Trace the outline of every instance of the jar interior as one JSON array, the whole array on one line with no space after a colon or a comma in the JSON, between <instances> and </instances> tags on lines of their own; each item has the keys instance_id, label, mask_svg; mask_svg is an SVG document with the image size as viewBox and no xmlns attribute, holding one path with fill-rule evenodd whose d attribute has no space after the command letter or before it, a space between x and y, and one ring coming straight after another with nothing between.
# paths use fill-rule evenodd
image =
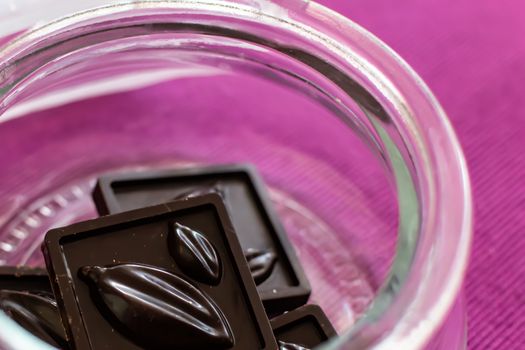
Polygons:
<instances>
[{"instance_id":1,"label":"jar interior","mask_svg":"<svg viewBox=\"0 0 525 350\"><path fill-rule=\"evenodd\" d=\"M51 228L97 217L91 194L97 176L106 172L154 169L169 169L198 165L233 163L250 163L256 166L268 187L272 203L290 238L312 286L310 302L320 305L339 333L347 331L364 315L387 278L395 256L399 222L398 187L392 169L391 154L386 149L378 129L390 127L387 115L372 115L370 105L377 103L349 72L331 71L321 65L327 60L310 48L282 49L251 33L228 30L226 26L176 25L148 17L141 19L135 16L109 23L102 29L92 25L78 28L60 41L55 36L40 44L33 53L12 67L8 78L4 80L0 110L0 165L0 263L10 265L44 266L40 247L44 234ZM349 87L355 94L349 94L342 84L345 80L355 85Z\"/></svg>"}]
</instances>

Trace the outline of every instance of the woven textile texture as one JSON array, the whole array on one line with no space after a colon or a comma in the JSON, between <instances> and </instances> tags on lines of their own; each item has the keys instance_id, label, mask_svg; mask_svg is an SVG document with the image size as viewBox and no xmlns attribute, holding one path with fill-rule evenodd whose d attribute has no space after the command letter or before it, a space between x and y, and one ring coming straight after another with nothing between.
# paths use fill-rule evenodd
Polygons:
<instances>
[{"instance_id":1,"label":"woven textile texture","mask_svg":"<svg viewBox=\"0 0 525 350\"><path fill-rule=\"evenodd\" d=\"M424 79L442 104L454 126L464 149L469 166L473 185L475 212L475 236L469 272L465 283L469 326L469 349L525 349L525 339L523 331L525 324L525 189L523 182L525 175L525 91L523 86L525 78L525 2L517 0L490 1L413 0L399 1L365 0L339 1L323 0L322 3L345 15L369 30L398 52Z\"/></svg>"},{"instance_id":2,"label":"woven textile texture","mask_svg":"<svg viewBox=\"0 0 525 350\"><path fill-rule=\"evenodd\" d=\"M422 76L443 106L456 130L466 155L473 185L475 210L475 235L470 266L465 284L465 291L469 324L469 349L478 350L505 349L525 349L525 194L525 0L318 0L368 29L395 50ZM28 118L20 118L3 126L0 135L4 148L0 150L0 159L11 166L0 171L0 198L9 198L8 194L26 193L26 186L36 187L32 181L43 173L50 182L61 179L47 176L48 168L54 170L63 163L74 168L71 176L85 173L83 160L92 159L95 167L96 161L113 158L131 163L156 147L156 154L170 156L176 142L179 148L204 156L204 151L215 150L215 154L205 153L217 161L244 159L244 154L252 154L252 159L273 168L293 169L294 164L305 165L285 154L275 162L277 150L258 134L239 134L236 139L241 145L235 148L223 141L227 138L211 137L231 134L230 125L240 125L247 116L231 107L226 97L234 93L226 89L215 95L210 83L207 91L218 100L206 102L217 107L217 115L227 115L231 123L216 123L210 128L206 114L199 114L201 103L189 103L178 111L183 115L192 115L191 123L160 123L170 117L171 109L154 102L171 97L184 98L185 90L159 86L140 94L129 92L108 102L107 97L43 112L39 117L58 118L52 123L31 123ZM270 133L273 120L283 124L287 119L278 114L272 115L272 96L254 96L263 108L253 111L269 117L259 119L250 116L260 130ZM300 127L279 128L281 143L308 146L309 124ZM276 182L292 178L294 185L286 189L300 193L313 180L297 166L296 171L304 178L302 183L293 172L283 172ZM315 197L313 203L330 203L319 209L336 215L341 226L345 212L338 213L338 208L349 208L344 202ZM358 251L364 257L376 255L380 249L362 239ZM324 123L318 133L330 133L332 145L345 138L335 135L340 128ZM152 127L145 118L129 124L130 116L145 114L160 121ZM194 138L205 137L210 147L202 150L194 146ZM321 148L311 148L307 151L329 157L334 152ZM201 134L182 132L192 124L198 125ZM306 105L297 105L296 114L307 113ZM329 171L317 169L316 175L333 176ZM232 109L232 113L221 113L221 108ZM341 143L340 149L351 149L347 144ZM168 132L180 138L165 138ZM146 134L144 138L133 137L136 133ZM359 169L363 179L375 178L367 176ZM323 189L314 193L330 193ZM336 183L334 176L327 183ZM340 190L333 191L334 199ZM40 140L25 143L19 141Z\"/></svg>"}]
</instances>

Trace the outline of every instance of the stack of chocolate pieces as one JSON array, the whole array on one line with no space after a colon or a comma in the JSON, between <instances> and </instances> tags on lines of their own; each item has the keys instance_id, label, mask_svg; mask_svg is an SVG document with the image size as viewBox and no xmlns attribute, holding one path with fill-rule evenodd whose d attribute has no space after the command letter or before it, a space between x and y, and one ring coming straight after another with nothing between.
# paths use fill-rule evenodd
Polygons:
<instances>
[{"instance_id":1,"label":"stack of chocolate pieces","mask_svg":"<svg viewBox=\"0 0 525 350\"><path fill-rule=\"evenodd\" d=\"M49 231L42 246L49 278L42 270L5 270L0 276L0 304L3 310L22 326L53 346L72 349L229 349L236 350L267 349L310 349L337 334L322 311L317 305L305 305L310 295L310 285L282 226L274 213L260 177L252 167L244 165L230 165L221 167L191 168L182 170L112 174L99 178L93 196L100 218Z\"/></svg>"}]
</instances>

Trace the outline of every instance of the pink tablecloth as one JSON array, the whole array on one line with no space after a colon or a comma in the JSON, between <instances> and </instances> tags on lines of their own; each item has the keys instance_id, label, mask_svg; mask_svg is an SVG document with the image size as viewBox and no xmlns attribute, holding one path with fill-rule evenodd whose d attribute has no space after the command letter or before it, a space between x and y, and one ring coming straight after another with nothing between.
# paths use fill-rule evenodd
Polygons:
<instances>
[{"instance_id":1,"label":"pink tablecloth","mask_svg":"<svg viewBox=\"0 0 525 350\"><path fill-rule=\"evenodd\" d=\"M359 23L387 43L411 64L427 83L445 108L458 134L468 160L473 184L475 208L475 239L466 288L469 322L469 349L525 349L525 184L525 2L518 0L475 0L465 1L443 0L409 0L401 1L379 0L320 0L325 4Z\"/></svg>"},{"instance_id":2,"label":"pink tablecloth","mask_svg":"<svg viewBox=\"0 0 525 350\"><path fill-rule=\"evenodd\" d=\"M521 0L397 0L318 0L337 10L370 30L404 57L426 81L442 103L458 133L469 163L474 191L476 214L476 234L471 264L466 284L466 294L469 317L469 349L525 349L524 327L525 323L525 184L525 35L525 1Z\"/></svg>"}]
</instances>

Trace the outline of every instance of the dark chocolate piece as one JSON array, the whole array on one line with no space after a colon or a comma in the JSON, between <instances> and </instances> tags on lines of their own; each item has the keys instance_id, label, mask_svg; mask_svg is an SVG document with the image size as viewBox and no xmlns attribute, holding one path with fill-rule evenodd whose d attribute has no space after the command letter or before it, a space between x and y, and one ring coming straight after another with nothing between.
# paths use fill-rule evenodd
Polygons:
<instances>
[{"instance_id":1,"label":"dark chocolate piece","mask_svg":"<svg viewBox=\"0 0 525 350\"><path fill-rule=\"evenodd\" d=\"M0 308L11 318L28 331L51 345L62 348L67 348L67 342L65 338L65 333L60 318L56 302L51 298L29 293L29 292L6 290L0 290Z\"/></svg>"},{"instance_id":2,"label":"dark chocolate piece","mask_svg":"<svg viewBox=\"0 0 525 350\"><path fill-rule=\"evenodd\" d=\"M316 305L304 305L304 306L274 318L270 321L276 338L279 342L281 350L303 349L302 348L311 349L315 347L332 337L337 336L337 333L320 307ZM292 345L299 346L294 348Z\"/></svg>"},{"instance_id":3,"label":"dark chocolate piece","mask_svg":"<svg viewBox=\"0 0 525 350\"><path fill-rule=\"evenodd\" d=\"M163 171L119 173L102 176L98 181L93 194L97 209L101 215L111 214L139 208L210 192L218 192L223 198L230 215L242 247L246 251L250 249L269 251L275 254L277 260L268 265L269 269L256 269L257 290L269 315L276 315L304 304L310 295L310 286L293 248L277 216L273 210L262 180L254 168L248 165L228 165Z\"/></svg>"},{"instance_id":4,"label":"dark chocolate piece","mask_svg":"<svg viewBox=\"0 0 525 350\"><path fill-rule=\"evenodd\" d=\"M168 239L168 245L171 254L180 268L189 276L201 282L213 285L217 285L221 277L221 264L220 259L214 247L206 238L203 234L181 224L176 222L171 224Z\"/></svg>"},{"instance_id":5,"label":"dark chocolate piece","mask_svg":"<svg viewBox=\"0 0 525 350\"><path fill-rule=\"evenodd\" d=\"M216 181L216 183L190 188L188 191L182 192L176 195L173 199L174 200L184 199L189 198L201 196L206 194L215 193L220 196L224 199L226 196L226 189L219 185ZM158 204L160 203L155 203Z\"/></svg>"},{"instance_id":6,"label":"dark chocolate piece","mask_svg":"<svg viewBox=\"0 0 525 350\"><path fill-rule=\"evenodd\" d=\"M274 252L268 249L263 250L251 248L244 252L247 261L253 278L257 286L258 285L265 281L271 274L274 266L276 262L277 258Z\"/></svg>"},{"instance_id":7,"label":"dark chocolate piece","mask_svg":"<svg viewBox=\"0 0 525 350\"><path fill-rule=\"evenodd\" d=\"M52 293L48 275L46 269L24 267L2 266L0 269L0 309L25 329L49 344L58 347L65 348L67 345L65 334L54 297Z\"/></svg>"},{"instance_id":8,"label":"dark chocolate piece","mask_svg":"<svg viewBox=\"0 0 525 350\"><path fill-rule=\"evenodd\" d=\"M22 266L0 266L0 289L12 290L30 292L34 294L44 295L53 297L48 275L47 271L42 268L34 268Z\"/></svg>"},{"instance_id":9,"label":"dark chocolate piece","mask_svg":"<svg viewBox=\"0 0 525 350\"><path fill-rule=\"evenodd\" d=\"M285 342L281 341L278 341L279 346L279 350L309 350L308 348L292 343Z\"/></svg>"},{"instance_id":10,"label":"dark chocolate piece","mask_svg":"<svg viewBox=\"0 0 525 350\"><path fill-rule=\"evenodd\" d=\"M143 343L147 343L147 349L185 348L166 345L176 340L178 344L185 341L186 348L203 348L202 341L214 339L216 349L276 349L277 345L233 227L220 197L216 193L203 196L100 218L49 231L44 241L43 251L57 301L72 347L78 350L106 348L125 350L143 348ZM176 223L202 234L214 248L221 263L220 279L217 285L210 285L195 278L173 258L168 247L169 232ZM145 317L158 315L164 309L164 321L156 319L153 325L146 326L143 316L129 314L144 312L157 306L157 313L148 312ZM188 296L204 306L198 312L182 301L178 304L172 299L177 297L184 298ZM198 334L197 327L209 325L214 329L207 329L202 332L217 332L216 336ZM141 299L125 305L121 301L134 296ZM189 317L185 320L173 321L174 316L183 314ZM155 330L155 325L164 322L174 323L172 327L160 326ZM175 330L184 323L185 332ZM234 346L226 346L231 338ZM144 298L150 298L147 307ZM114 287L119 291L109 291Z\"/></svg>"},{"instance_id":11,"label":"dark chocolate piece","mask_svg":"<svg viewBox=\"0 0 525 350\"><path fill-rule=\"evenodd\" d=\"M193 348L226 349L234 345L234 340L230 327L221 311L209 297L190 282L168 271L145 265L133 264L120 264L107 267L85 266L80 269L81 277L92 287L91 292L95 302L111 323L124 334L130 338L135 338L136 342L146 348L179 348L188 349ZM170 336L166 337L167 329Z\"/></svg>"}]
</instances>

